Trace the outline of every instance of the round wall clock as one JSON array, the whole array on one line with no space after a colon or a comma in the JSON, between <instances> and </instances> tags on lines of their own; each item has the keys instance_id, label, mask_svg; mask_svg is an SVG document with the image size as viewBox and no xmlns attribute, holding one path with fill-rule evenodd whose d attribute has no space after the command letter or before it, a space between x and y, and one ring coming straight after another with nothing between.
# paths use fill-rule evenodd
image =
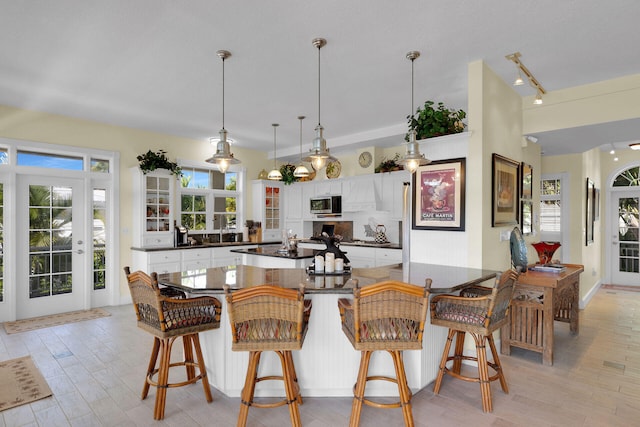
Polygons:
<instances>
[{"instance_id":1,"label":"round wall clock","mask_svg":"<svg viewBox=\"0 0 640 427\"><path fill-rule=\"evenodd\" d=\"M360 155L358 160L361 167L366 168L370 166L372 162L373 158L371 153L367 151L363 151Z\"/></svg>"}]
</instances>

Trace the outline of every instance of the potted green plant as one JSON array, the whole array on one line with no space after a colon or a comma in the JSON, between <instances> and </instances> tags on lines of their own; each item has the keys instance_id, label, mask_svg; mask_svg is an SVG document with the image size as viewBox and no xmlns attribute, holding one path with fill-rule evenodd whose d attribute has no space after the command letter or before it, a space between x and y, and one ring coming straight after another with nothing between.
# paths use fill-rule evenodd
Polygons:
<instances>
[{"instance_id":1,"label":"potted green plant","mask_svg":"<svg viewBox=\"0 0 640 427\"><path fill-rule=\"evenodd\" d=\"M155 152L150 150L144 154L138 155L137 158L141 170L144 174L159 169L166 169L178 177L182 177L182 169L178 164L169 160L166 156L166 150L159 150Z\"/></svg>"},{"instance_id":2,"label":"potted green plant","mask_svg":"<svg viewBox=\"0 0 640 427\"><path fill-rule=\"evenodd\" d=\"M433 101L427 100L422 107L417 107L416 114L407 116L409 128L409 130L415 130L417 140L446 135L463 132L466 125L462 120L466 118L466 112L462 110L457 110L446 108L442 102L438 102L436 108ZM408 132L404 140L409 141Z\"/></svg>"},{"instance_id":3,"label":"potted green plant","mask_svg":"<svg viewBox=\"0 0 640 427\"><path fill-rule=\"evenodd\" d=\"M283 181L285 185L289 185L298 180L298 178L294 176L294 173L296 166L292 164L287 163L282 165L279 170L282 175L282 181Z\"/></svg>"},{"instance_id":4,"label":"potted green plant","mask_svg":"<svg viewBox=\"0 0 640 427\"><path fill-rule=\"evenodd\" d=\"M395 156L391 159L386 159L386 157L382 159L381 163L375 167L374 171L375 173L388 172L402 170L403 166L399 163L400 157L399 153L395 153Z\"/></svg>"}]
</instances>

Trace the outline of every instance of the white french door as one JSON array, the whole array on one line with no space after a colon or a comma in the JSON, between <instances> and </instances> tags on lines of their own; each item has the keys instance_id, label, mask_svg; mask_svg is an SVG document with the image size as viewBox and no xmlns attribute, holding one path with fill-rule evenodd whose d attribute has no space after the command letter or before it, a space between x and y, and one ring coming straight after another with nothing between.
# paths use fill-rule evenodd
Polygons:
<instances>
[{"instance_id":1,"label":"white french door","mask_svg":"<svg viewBox=\"0 0 640 427\"><path fill-rule=\"evenodd\" d=\"M20 319L84 309L88 289L85 283L85 265L89 265L86 258L92 252L86 248L85 223L86 225L84 180L49 176L19 175L17 179L16 205L17 219L17 249L16 318Z\"/></svg>"},{"instance_id":2,"label":"white french door","mask_svg":"<svg viewBox=\"0 0 640 427\"><path fill-rule=\"evenodd\" d=\"M640 286L640 218L639 214L640 200L640 191L611 192L611 223L608 228L611 232L611 269L612 275L611 280L612 284Z\"/></svg>"}]
</instances>

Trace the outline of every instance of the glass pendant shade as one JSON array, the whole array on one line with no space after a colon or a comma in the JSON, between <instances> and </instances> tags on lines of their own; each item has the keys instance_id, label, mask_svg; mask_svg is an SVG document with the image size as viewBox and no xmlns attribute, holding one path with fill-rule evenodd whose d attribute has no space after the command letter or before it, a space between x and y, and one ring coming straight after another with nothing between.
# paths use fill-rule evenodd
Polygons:
<instances>
[{"instance_id":1,"label":"glass pendant shade","mask_svg":"<svg viewBox=\"0 0 640 427\"><path fill-rule=\"evenodd\" d=\"M224 82L225 82L224 74L225 68L224 66L225 60L231 56L231 52L224 50L219 50L217 53L218 57L222 59L222 128L219 132L220 137L216 145L216 153L210 158L206 159L206 162L216 164L221 173L225 173L228 169L230 165L241 163L240 159L236 159L230 149L230 145L227 138L228 133L225 128L224 124L225 110ZM210 138L210 143L213 143L213 138Z\"/></svg>"},{"instance_id":2,"label":"glass pendant shade","mask_svg":"<svg viewBox=\"0 0 640 427\"><path fill-rule=\"evenodd\" d=\"M419 167L430 163L430 160L426 159L424 155L420 153L419 149L419 145L416 139L416 131L412 129L409 133L410 140L407 144L406 153L400 162L403 164L404 169L408 170L410 173L414 173L417 169Z\"/></svg>"},{"instance_id":3,"label":"glass pendant shade","mask_svg":"<svg viewBox=\"0 0 640 427\"><path fill-rule=\"evenodd\" d=\"M272 124L274 131L274 167L269 173L267 178L270 180L278 181L282 180L282 175L278 168L277 167L277 150L276 152L277 147L276 140L276 128L280 125L276 124Z\"/></svg>"},{"instance_id":4,"label":"glass pendant shade","mask_svg":"<svg viewBox=\"0 0 640 427\"><path fill-rule=\"evenodd\" d=\"M331 155L328 148L326 146L326 141L323 137L323 127L319 125L315 128L316 132L316 137L314 138L312 147L309 152L310 154L302 160L311 163L316 171L318 171L327 165L327 163L337 160L337 158Z\"/></svg>"},{"instance_id":5,"label":"glass pendant shade","mask_svg":"<svg viewBox=\"0 0 640 427\"><path fill-rule=\"evenodd\" d=\"M219 131L220 138L216 145L216 153L210 158L206 159L206 162L213 163L217 165L220 172L225 173L228 169L231 164L237 164L242 162L234 157L230 150L230 145L227 139L227 132L224 128Z\"/></svg>"},{"instance_id":6,"label":"glass pendant shade","mask_svg":"<svg viewBox=\"0 0 640 427\"><path fill-rule=\"evenodd\" d=\"M297 116L300 121L300 163L295 169L293 175L298 178L305 178L309 176L310 172L307 168L302 162L302 120L306 117L304 116Z\"/></svg>"},{"instance_id":7,"label":"glass pendant shade","mask_svg":"<svg viewBox=\"0 0 640 427\"><path fill-rule=\"evenodd\" d=\"M419 145L416 139L416 129L409 129L409 140L406 146L406 152L400 162L406 170L413 174L417 169L419 167L430 163L430 160L426 159L424 155L419 152ZM416 51L411 51L406 54L407 59L411 60L411 108L413 111L414 73L414 60L420 56L420 52Z\"/></svg>"}]
</instances>

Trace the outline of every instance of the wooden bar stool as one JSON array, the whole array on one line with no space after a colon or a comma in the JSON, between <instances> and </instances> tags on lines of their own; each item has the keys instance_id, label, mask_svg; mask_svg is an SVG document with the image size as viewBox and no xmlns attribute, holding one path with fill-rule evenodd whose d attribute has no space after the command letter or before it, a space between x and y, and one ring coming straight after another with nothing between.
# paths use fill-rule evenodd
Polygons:
<instances>
[{"instance_id":1,"label":"wooden bar stool","mask_svg":"<svg viewBox=\"0 0 640 427\"><path fill-rule=\"evenodd\" d=\"M174 298L162 294L158 286L157 275L154 271L150 276L140 270L131 274L129 266L124 268L130 290L137 319L137 326L155 336L141 398L146 399L150 386L157 387L154 415L154 419L159 420L164 418L167 389L191 384L201 380L207 402L213 401L199 339L199 332L219 328L220 324L221 304L216 298L207 296L185 299L181 296ZM171 363L170 357L173 343L179 336L183 339L184 361ZM169 383L169 369L178 366L184 366L186 370L187 380L177 383ZM159 367L155 367L160 354ZM194 372L197 366L199 375ZM194 350L196 358L194 362Z\"/></svg>"},{"instance_id":2,"label":"wooden bar stool","mask_svg":"<svg viewBox=\"0 0 640 427\"><path fill-rule=\"evenodd\" d=\"M311 300L304 300L304 286L302 283L298 289L288 289L271 285L260 285L231 292L229 286L224 286L232 335L232 351L249 351L249 362L244 386L241 395L241 403L237 426L246 426L249 407L270 408L288 405L292 426L301 426L300 415L298 405L302 403L291 350L301 350L304 341L311 309ZM267 380L282 380L284 384L286 399L271 403L254 402L254 395L256 383ZM279 356L282 368L282 375L257 377L257 373L262 351L273 351Z\"/></svg>"},{"instance_id":3,"label":"wooden bar stool","mask_svg":"<svg viewBox=\"0 0 640 427\"><path fill-rule=\"evenodd\" d=\"M414 426L411 404L412 391L408 387L402 354L403 350L422 350L422 339L428 304L429 292L427 288L396 281L386 281L360 288L357 282L353 292L353 300L340 298L338 303L343 331L356 350L361 351L361 360L357 381L354 387L354 395L350 420L350 426L359 426L362 404L379 408L402 408L405 426ZM365 398L366 383L373 380L381 380L397 383L400 401L392 403L381 403ZM373 351L386 350L393 359L396 377L380 376L368 376L368 368ZM428 287L432 280L427 279Z\"/></svg>"},{"instance_id":4,"label":"wooden bar stool","mask_svg":"<svg viewBox=\"0 0 640 427\"><path fill-rule=\"evenodd\" d=\"M508 388L493 338L493 332L508 322L508 313L519 272L512 270L508 270L497 277L493 288L478 286L471 286L460 292L460 296L446 295L438 295L432 298L430 305L431 311L431 324L450 328L439 367L439 372L434 385L434 394L438 394L445 374L466 381L479 383L481 389L483 412L492 412L492 398L490 385L492 381L499 380L503 391L508 394ZM476 357L463 355L465 333L469 332L474 339L477 353ZM472 377L461 374L462 360L477 362L478 377ZM493 363L487 360L486 343L488 343L493 357ZM453 355L449 356L450 348L455 337L456 342ZM493 368L496 374L489 376L489 368ZM448 361L453 361L451 368L447 367Z\"/></svg>"}]
</instances>

